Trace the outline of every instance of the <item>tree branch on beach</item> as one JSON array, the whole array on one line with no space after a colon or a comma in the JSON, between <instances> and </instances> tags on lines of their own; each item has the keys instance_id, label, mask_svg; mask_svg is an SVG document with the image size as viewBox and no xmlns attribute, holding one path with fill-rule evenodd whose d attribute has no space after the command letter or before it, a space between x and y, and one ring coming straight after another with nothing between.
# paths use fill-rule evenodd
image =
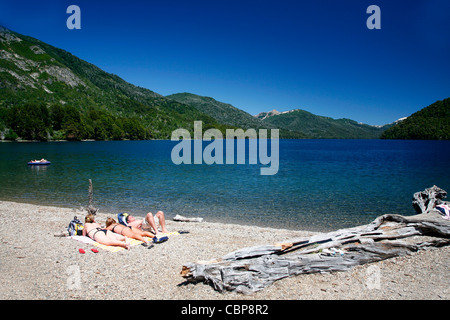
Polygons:
<instances>
[{"instance_id":1,"label":"tree branch on beach","mask_svg":"<svg viewBox=\"0 0 450 320\"><path fill-rule=\"evenodd\" d=\"M89 214L93 214L95 215L97 213L98 209L93 206L93 190L92 181L93 180L89 179L89 189L88 194L89 192L89 203L87 208L86 209L88 213Z\"/></svg>"},{"instance_id":2,"label":"tree branch on beach","mask_svg":"<svg viewBox=\"0 0 450 320\"><path fill-rule=\"evenodd\" d=\"M218 291L235 291L243 293L252 293L263 289L278 280L295 275L322 272L345 271L355 266L378 261L398 256L408 255L419 250L450 245L450 221L445 219L432 207L426 206L431 202L438 204L442 203L445 191L435 186L424 191L421 197L414 195L414 206L426 208L423 213L413 216L405 217L400 215L390 214L383 215L377 218L370 224L356 227L343 229L332 232L318 234L311 237L290 240L282 243L244 248L230 253L219 259L184 264L181 274L188 282L206 282L210 284Z\"/></svg>"}]
</instances>

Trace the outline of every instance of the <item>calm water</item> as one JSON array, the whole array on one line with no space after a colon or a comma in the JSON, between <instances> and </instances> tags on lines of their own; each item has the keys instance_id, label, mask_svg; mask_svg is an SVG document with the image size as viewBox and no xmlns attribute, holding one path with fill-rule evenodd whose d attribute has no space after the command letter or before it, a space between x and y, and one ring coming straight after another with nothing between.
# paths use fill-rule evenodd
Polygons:
<instances>
[{"instance_id":1,"label":"calm water","mask_svg":"<svg viewBox=\"0 0 450 320\"><path fill-rule=\"evenodd\" d=\"M260 165L174 165L171 160L171 151L176 142L168 141L53 142L43 143L0 143L0 199L77 208L87 205L88 179L92 179L94 186L94 204L103 212L117 213L124 211L140 215L150 211L163 210L169 218L177 214L204 217L206 221L228 222L295 229L316 230L331 230L369 222L381 214L394 213L405 215L415 214L411 204L412 194L435 184L450 192L449 160L450 156L450 141L325 140L281 140L279 173L273 176L260 176ZM27 161L43 157L52 161L52 165L45 167L27 167Z\"/></svg>"}]
</instances>

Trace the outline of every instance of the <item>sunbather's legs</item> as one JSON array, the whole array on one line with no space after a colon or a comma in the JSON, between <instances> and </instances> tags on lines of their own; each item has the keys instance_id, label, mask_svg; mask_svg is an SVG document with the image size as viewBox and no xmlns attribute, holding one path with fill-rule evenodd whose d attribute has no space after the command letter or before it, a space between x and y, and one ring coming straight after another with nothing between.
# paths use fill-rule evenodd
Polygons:
<instances>
[{"instance_id":1,"label":"sunbather's legs","mask_svg":"<svg viewBox=\"0 0 450 320\"><path fill-rule=\"evenodd\" d=\"M165 217L163 212L159 210L155 216L159 221L159 225L161 226L161 230L163 233L167 233L168 232L166 228ZM158 231L155 220L152 213L150 212L146 215L145 219L147 223L155 232L156 233L158 233Z\"/></svg>"},{"instance_id":2,"label":"sunbather's legs","mask_svg":"<svg viewBox=\"0 0 450 320\"><path fill-rule=\"evenodd\" d=\"M134 231L134 230L138 230L137 228L133 228L133 230L126 227L126 228L123 229L122 234L127 237L130 238L138 240L148 244L148 240L141 236L142 231L138 232L140 233Z\"/></svg>"},{"instance_id":3,"label":"sunbather's legs","mask_svg":"<svg viewBox=\"0 0 450 320\"><path fill-rule=\"evenodd\" d=\"M158 230L156 226L156 222L155 221L152 213L150 212L146 215L145 219L145 223L142 224L142 229L145 230L149 230L154 232L155 234L158 233Z\"/></svg>"},{"instance_id":4,"label":"sunbather's legs","mask_svg":"<svg viewBox=\"0 0 450 320\"><path fill-rule=\"evenodd\" d=\"M152 238L156 236L152 233L147 231L144 231L134 227L132 227L132 231L136 234L138 234L138 235Z\"/></svg>"},{"instance_id":5,"label":"sunbather's legs","mask_svg":"<svg viewBox=\"0 0 450 320\"><path fill-rule=\"evenodd\" d=\"M156 216L159 220L159 223L161 227L162 232L164 233L168 233L167 228L166 230L166 225L164 213L162 211L158 211L156 215Z\"/></svg>"},{"instance_id":6,"label":"sunbather's legs","mask_svg":"<svg viewBox=\"0 0 450 320\"><path fill-rule=\"evenodd\" d=\"M151 237L149 238L153 238L156 236L152 233L147 231L141 231L140 235L142 236Z\"/></svg>"},{"instance_id":7,"label":"sunbather's legs","mask_svg":"<svg viewBox=\"0 0 450 320\"><path fill-rule=\"evenodd\" d=\"M129 243L128 243L114 239L111 237L109 237L103 233L99 232L100 233L97 233L95 237L95 241L108 246L119 246L124 248L129 249L130 247ZM111 234L113 234L112 231Z\"/></svg>"}]
</instances>

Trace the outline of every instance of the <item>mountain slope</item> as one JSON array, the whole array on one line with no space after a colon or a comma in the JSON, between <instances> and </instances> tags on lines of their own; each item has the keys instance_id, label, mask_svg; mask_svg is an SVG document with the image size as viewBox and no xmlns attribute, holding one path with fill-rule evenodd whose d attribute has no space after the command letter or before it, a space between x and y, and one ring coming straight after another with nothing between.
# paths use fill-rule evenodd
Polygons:
<instances>
[{"instance_id":1,"label":"mountain slope","mask_svg":"<svg viewBox=\"0 0 450 320\"><path fill-rule=\"evenodd\" d=\"M266 118L271 116L280 114L280 112L274 109L268 112L262 112L254 116L256 118L262 120L266 119Z\"/></svg>"},{"instance_id":2,"label":"mountain slope","mask_svg":"<svg viewBox=\"0 0 450 320\"><path fill-rule=\"evenodd\" d=\"M384 132L381 137L383 139L406 139L429 140L450 140L450 97L441 101L437 101L429 106L422 109L396 125Z\"/></svg>"},{"instance_id":3,"label":"mountain slope","mask_svg":"<svg viewBox=\"0 0 450 320\"><path fill-rule=\"evenodd\" d=\"M213 117L219 122L241 128L245 129L252 128L256 129L263 128L273 128L273 126L268 126L258 119L255 118L246 112L226 103L220 102L210 97L201 96L190 93L178 93L166 96L166 97L176 101L194 106L200 111Z\"/></svg>"},{"instance_id":4,"label":"mountain slope","mask_svg":"<svg viewBox=\"0 0 450 320\"><path fill-rule=\"evenodd\" d=\"M167 96L167 97L176 101L194 106L201 112L213 117L217 122L236 127L237 128L248 129L252 128L257 130L260 129L274 129L278 127L264 122L254 117L248 113L229 104L218 101L210 97L201 96L190 93L178 93ZM301 133L292 131L282 128L280 128L280 138L307 138L307 136Z\"/></svg>"},{"instance_id":5,"label":"mountain slope","mask_svg":"<svg viewBox=\"0 0 450 320\"><path fill-rule=\"evenodd\" d=\"M378 127L360 124L355 121L347 119L339 119L337 120L327 117L318 116L303 110L293 110L285 112L278 112L276 109L268 112L262 112L255 116L253 116L229 104L218 101L210 97L201 96L189 93L177 93L166 97L177 101L195 106L200 111L207 114L222 123L245 129L252 128L267 128L269 129L276 128L280 129L280 136L286 138L324 138L335 139L339 138L346 139L368 139L379 138L382 132L392 125Z\"/></svg>"},{"instance_id":6,"label":"mountain slope","mask_svg":"<svg viewBox=\"0 0 450 320\"><path fill-rule=\"evenodd\" d=\"M357 123L356 121L348 119L333 119L328 117L318 116L304 110L299 109L281 113L275 110L268 112L258 114L256 117L260 118L265 123L289 130L303 133L311 138L342 139L371 139L378 138L384 130L386 130L387 126L378 127Z\"/></svg>"},{"instance_id":7,"label":"mountain slope","mask_svg":"<svg viewBox=\"0 0 450 320\"><path fill-rule=\"evenodd\" d=\"M91 64L78 58L67 52L30 37L21 35L0 26L0 132L3 138L12 139L16 138L44 140L51 139L133 139L170 138L171 132L178 128L185 128L192 131L194 119L204 121L206 127L214 127L224 131L226 127L211 117L199 111L194 107L164 97L150 90L138 87L128 83L116 75L110 74Z\"/></svg>"}]
</instances>

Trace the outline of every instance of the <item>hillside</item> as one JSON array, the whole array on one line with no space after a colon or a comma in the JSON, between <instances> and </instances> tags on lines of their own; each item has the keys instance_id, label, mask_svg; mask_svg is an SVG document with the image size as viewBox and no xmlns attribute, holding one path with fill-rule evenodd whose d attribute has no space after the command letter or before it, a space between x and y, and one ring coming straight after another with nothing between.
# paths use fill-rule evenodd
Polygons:
<instances>
[{"instance_id":1,"label":"hillside","mask_svg":"<svg viewBox=\"0 0 450 320\"><path fill-rule=\"evenodd\" d=\"M303 133L311 138L328 139L372 139L379 138L381 134L389 125L379 127L361 124L349 119L334 119L327 117L315 115L309 112L299 109L281 113L275 110L258 114L256 117L260 118L265 123L289 130Z\"/></svg>"},{"instance_id":2,"label":"hillside","mask_svg":"<svg viewBox=\"0 0 450 320\"><path fill-rule=\"evenodd\" d=\"M286 138L310 138L349 139L369 139L378 138L381 134L389 125L378 127L360 124L355 121L347 119L339 119L337 120L327 117L318 116L303 110L295 110L284 112L278 112L276 109L268 112L262 112L255 116L253 116L229 104L218 101L210 97L201 96L190 93L177 93L166 97L177 101L194 106L200 111L214 118L218 122L244 129L253 128L257 129L262 128L276 128L280 129L280 136Z\"/></svg>"},{"instance_id":3,"label":"hillside","mask_svg":"<svg viewBox=\"0 0 450 320\"><path fill-rule=\"evenodd\" d=\"M437 101L431 105L422 109L396 125L384 132L381 137L383 139L406 139L429 140L450 140L450 97L441 101Z\"/></svg>"},{"instance_id":4,"label":"hillside","mask_svg":"<svg viewBox=\"0 0 450 320\"><path fill-rule=\"evenodd\" d=\"M213 117L217 122L236 127L237 128L247 129L252 128L257 130L260 129L273 129L278 127L269 123L266 123L254 117L248 113L229 104L218 101L210 97L201 96L190 93L178 93L167 96L166 97L182 103L188 104L193 106L201 112ZM301 133L288 130L289 129L280 128L280 138L306 138L307 136Z\"/></svg>"},{"instance_id":5,"label":"hillside","mask_svg":"<svg viewBox=\"0 0 450 320\"><path fill-rule=\"evenodd\" d=\"M210 97L201 96L190 93L179 93L166 96L166 97L182 103L191 105L195 107L200 111L211 116L219 122L241 128L245 129L252 128L258 129L267 127L263 122L244 111L226 103L220 102Z\"/></svg>"},{"instance_id":6,"label":"hillside","mask_svg":"<svg viewBox=\"0 0 450 320\"><path fill-rule=\"evenodd\" d=\"M193 121L198 120L204 121L204 128L213 127L224 130L225 126L191 106L164 97L150 90L135 86L67 52L33 38L19 34L0 26L0 131L2 138L13 140L17 138L35 140L62 139L76 140L85 139L137 139L170 138L171 132L179 127L193 130Z\"/></svg>"}]
</instances>

